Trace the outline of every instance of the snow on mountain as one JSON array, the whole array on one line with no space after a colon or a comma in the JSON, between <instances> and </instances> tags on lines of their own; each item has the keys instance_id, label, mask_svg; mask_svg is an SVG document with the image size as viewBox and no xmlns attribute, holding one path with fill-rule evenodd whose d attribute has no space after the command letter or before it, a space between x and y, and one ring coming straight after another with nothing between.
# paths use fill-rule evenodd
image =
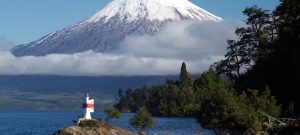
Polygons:
<instances>
[{"instance_id":1,"label":"snow on mountain","mask_svg":"<svg viewBox=\"0 0 300 135\"><path fill-rule=\"evenodd\" d=\"M120 41L124 39L127 35L134 34L154 33L160 30L168 22L182 20L190 20L192 19L202 21L212 21L216 22L222 20L221 18L214 15L195 5L187 0L112 0L107 6L87 19L78 23L47 35L37 40L27 44L17 46L11 50L14 55L19 56L33 55L37 56L41 56L49 54L58 53L69 54L91 50L98 52L107 52L118 48Z\"/></svg>"},{"instance_id":2,"label":"snow on mountain","mask_svg":"<svg viewBox=\"0 0 300 135\"><path fill-rule=\"evenodd\" d=\"M220 18L198 7L187 0L114 0L107 6L104 9L97 13L87 20L89 22L96 22L100 20L105 16L105 22L117 15L121 16L121 19L125 19L128 21L135 21L141 19L139 18L144 18L151 21L179 20L186 19L190 19L209 20L218 21L222 18Z\"/></svg>"}]
</instances>

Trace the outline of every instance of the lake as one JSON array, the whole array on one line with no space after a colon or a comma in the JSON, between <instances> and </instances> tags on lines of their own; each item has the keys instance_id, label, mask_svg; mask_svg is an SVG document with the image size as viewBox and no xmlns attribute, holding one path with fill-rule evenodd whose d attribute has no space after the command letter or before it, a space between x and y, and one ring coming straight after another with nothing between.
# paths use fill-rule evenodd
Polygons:
<instances>
[{"instance_id":1,"label":"lake","mask_svg":"<svg viewBox=\"0 0 300 135\"><path fill-rule=\"evenodd\" d=\"M62 112L40 111L0 111L0 134L3 135L45 135L50 134L66 126L72 125L74 120L80 115L84 113L80 112ZM214 135L215 133L211 130L203 129L200 124L198 124L194 118L174 118L154 117L155 125L151 128L147 130L150 135L208 135ZM112 124L131 131L135 131L137 130L128 123L129 119L133 117L134 113L123 113L121 119L112 120L111 123ZM104 120L105 117L103 113L93 113L92 117L98 117Z\"/></svg>"}]
</instances>

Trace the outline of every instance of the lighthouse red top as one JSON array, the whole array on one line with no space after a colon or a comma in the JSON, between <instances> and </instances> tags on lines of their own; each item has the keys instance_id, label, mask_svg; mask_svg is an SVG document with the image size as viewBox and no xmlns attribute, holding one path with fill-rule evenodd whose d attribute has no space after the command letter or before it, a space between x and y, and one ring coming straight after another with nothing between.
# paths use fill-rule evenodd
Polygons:
<instances>
[{"instance_id":1,"label":"lighthouse red top","mask_svg":"<svg viewBox=\"0 0 300 135\"><path fill-rule=\"evenodd\" d=\"M83 108L94 108L94 104L91 104L83 103Z\"/></svg>"},{"instance_id":2,"label":"lighthouse red top","mask_svg":"<svg viewBox=\"0 0 300 135\"><path fill-rule=\"evenodd\" d=\"M86 102L85 104L84 102L82 107L85 108L89 108L93 109L94 107L94 100L91 96L90 98L88 94L87 93Z\"/></svg>"}]
</instances>

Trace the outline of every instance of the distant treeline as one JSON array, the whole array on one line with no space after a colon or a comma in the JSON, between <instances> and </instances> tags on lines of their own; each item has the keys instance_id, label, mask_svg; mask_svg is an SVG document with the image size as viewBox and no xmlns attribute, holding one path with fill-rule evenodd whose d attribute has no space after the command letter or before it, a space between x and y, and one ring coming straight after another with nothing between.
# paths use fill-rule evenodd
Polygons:
<instances>
[{"instance_id":1,"label":"distant treeline","mask_svg":"<svg viewBox=\"0 0 300 135\"><path fill-rule=\"evenodd\" d=\"M121 90L119 90L119 103L114 106L124 112L135 112L139 107L146 106L149 111L154 115L159 116L192 116L194 115L198 105L196 105L196 93L194 87L194 82L191 77L188 73L186 69L185 63L183 63L181 71L180 80L182 81L175 81L167 80L166 83L160 86L155 86L148 88L145 87L138 89L133 90L131 89L126 90L125 93Z\"/></svg>"},{"instance_id":2,"label":"distant treeline","mask_svg":"<svg viewBox=\"0 0 300 135\"><path fill-rule=\"evenodd\" d=\"M236 29L237 40L228 40L228 45L227 52L224 59L213 64L209 70L203 73L197 78L194 81L186 70L186 66L183 62L181 69L179 81L167 80L163 85L146 88L146 87L133 90L119 91L119 102L114 106L123 111L135 112L139 107L144 106L155 116L195 116L204 127L209 128L232 129L254 133L264 130L267 130L263 123L268 119L261 114L266 114L275 117L284 116L295 117L299 116L300 110L300 49L300 0L282 0L277 8L273 11L264 10L255 6L246 8L243 12L247 17L246 22L246 27ZM225 79L221 79L220 75L226 75ZM275 96L279 102L276 101Z\"/></svg>"}]
</instances>

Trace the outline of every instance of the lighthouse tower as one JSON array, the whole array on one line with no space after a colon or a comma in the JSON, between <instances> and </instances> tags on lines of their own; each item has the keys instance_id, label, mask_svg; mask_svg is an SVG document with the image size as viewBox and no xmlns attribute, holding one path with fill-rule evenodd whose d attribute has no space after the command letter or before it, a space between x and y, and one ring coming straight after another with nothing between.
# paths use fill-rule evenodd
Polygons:
<instances>
[{"instance_id":1,"label":"lighthouse tower","mask_svg":"<svg viewBox=\"0 0 300 135\"><path fill-rule=\"evenodd\" d=\"M86 101L87 102L83 103L83 108L85 108L86 112L85 111L84 119L88 119L86 120L93 119L91 117L91 113L94 112L94 99L90 97L89 97L88 93L86 97Z\"/></svg>"}]
</instances>

